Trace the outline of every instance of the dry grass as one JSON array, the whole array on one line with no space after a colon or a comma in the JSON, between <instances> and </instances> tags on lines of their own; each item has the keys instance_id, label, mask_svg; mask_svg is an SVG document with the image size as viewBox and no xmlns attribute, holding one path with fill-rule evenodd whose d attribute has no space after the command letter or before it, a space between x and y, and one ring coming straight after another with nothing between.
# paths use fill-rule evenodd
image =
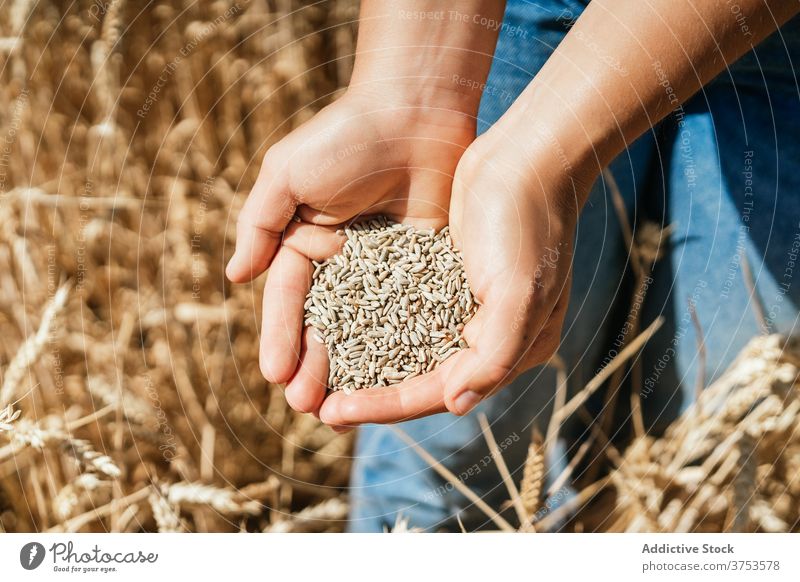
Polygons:
<instances>
[{"instance_id":1,"label":"dry grass","mask_svg":"<svg viewBox=\"0 0 800 582\"><path fill-rule=\"evenodd\" d=\"M622 461L610 475L609 487L616 501L602 509L605 514L598 527L608 531L725 532L800 532L800 341L775 335L754 338L722 378L703 391L698 401L659 440L645 436L636 439L623 455Z\"/></svg>"},{"instance_id":2,"label":"dry grass","mask_svg":"<svg viewBox=\"0 0 800 582\"><path fill-rule=\"evenodd\" d=\"M348 1L303 8L289 1L126 1L32 2L17 0L0 12L0 338L0 531L72 530L95 531L224 531L301 528L308 530L341 528L343 501L334 501L346 483L351 440L288 410L279 389L263 382L257 365L259 286L230 287L221 270L232 249L235 218L267 147L312 115L347 81L353 48L355 4ZM289 514L315 506L296 518Z\"/></svg>"}]
</instances>

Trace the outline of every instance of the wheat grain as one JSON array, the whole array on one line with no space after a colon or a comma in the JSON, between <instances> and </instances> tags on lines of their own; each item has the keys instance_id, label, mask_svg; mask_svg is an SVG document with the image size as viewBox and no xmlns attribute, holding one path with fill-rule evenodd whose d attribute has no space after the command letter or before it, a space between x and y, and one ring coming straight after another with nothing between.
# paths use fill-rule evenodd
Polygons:
<instances>
[{"instance_id":1,"label":"wheat grain","mask_svg":"<svg viewBox=\"0 0 800 582\"><path fill-rule=\"evenodd\" d=\"M433 370L439 363L466 346L461 333L477 308L464 272L461 256L453 246L447 227L437 232L390 222L380 217L357 223L344 230L347 239L340 253L322 263L315 264L314 280L305 304L307 325L317 329L318 340L326 345L330 357L329 388L349 393L358 389L391 385Z\"/></svg>"}]
</instances>

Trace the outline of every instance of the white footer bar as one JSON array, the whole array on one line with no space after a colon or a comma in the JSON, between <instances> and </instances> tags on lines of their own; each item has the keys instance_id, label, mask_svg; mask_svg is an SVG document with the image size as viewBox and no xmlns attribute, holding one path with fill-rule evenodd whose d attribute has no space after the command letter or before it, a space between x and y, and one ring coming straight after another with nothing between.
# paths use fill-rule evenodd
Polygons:
<instances>
[{"instance_id":1,"label":"white footer bar","mask_svg":"<svg viewBox=\"0 0 800 582\"><path fill-rule=\"evenodd\" d=\"M800 581L800 534L667 534L385 534L381 535L335 534L1 534L0 539L0 570L3 580L64 580L95 579L144 582L165 580L182 582L189 576L233 582L257 580L334 582L338 581L403 582L442 580L500 582L511 580L584 580L721 580Z\"/></svg>"}]
</instances>

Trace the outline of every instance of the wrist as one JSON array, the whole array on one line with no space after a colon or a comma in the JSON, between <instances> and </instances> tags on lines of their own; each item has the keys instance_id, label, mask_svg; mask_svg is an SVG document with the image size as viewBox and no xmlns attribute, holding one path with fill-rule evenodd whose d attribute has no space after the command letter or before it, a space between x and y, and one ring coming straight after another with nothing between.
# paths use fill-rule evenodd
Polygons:
<instances>
[{"instance_id":1,"label":"wrist","mask_svg":"<svg viewBox=\"0 0 800 582\"><path fill-rule=\"evenodd\" d=\"M450 73L405 75L399 74L391 78L365 73L358 74L354 73L353 78L348 86L347 93L387 105L426 109L437 109L459 113L475 120L478 110L484 82L464 76L457 72Z\"/></svg>"},{"instance_id":2,"label":"wrist","mask_svg":"<svg viewBox=\"0 0 800 582\"><path fill-rule=\"evenodd\" d=\"M479 139L485 142L489 159L502 160L504 165L518 173L525 185L524 190L526 194L547 200L565 214L576 216L585 203L592 185L600 175L603 165L600 161L602 153L585 135L566 124L562 118L545 112L535 115L512 108Z\"/></svg>"},{"instance_id":3,"label":"wrist","mask_svg":"<svg viewBox=\"0 0 800 582\"><path fill-rule=\"evenodd\" d=\"M509 111L508 119L503 120L510 130L519 133L517 139L524 154L530 158L541 158L548 160L566 175L581 183L592 182L599 174L604 166L615 156L611 154L613 145L607 136L594 132L599 123L597 119L586 123L573 111L567 110L562 101L551 98L536 98L521 102L519 107Z\"/></svg>"},{"instance_id":4,"label":"wrist","mask_svg":"<svg viewBox=\"0 0 800 582\"><path fill-rule=\"evenodd\" d=\"M465 111L465 104L455 95L449 95L432 87L408 87L388 86L383 83L351 84L341 98L353 108L361 113L377 114L383 120L379 123L387 136L410 135L427 135L463 144L465 148L475 137L477 118L475 112Z\"/></svg>"},{"instance_id":5,"label":"wrist","mask_svg":"<svg viewBox=\"0 0 800 582\"><path fill-rule=\"evenodd\" d=\"M475 116L490 67L504 12L504 2L496 0L464 0L456 6L430 0L364 0L361 4L357 47L351 86L354 90L377 92L404 103L427 107L439 107Z\"/></svg>"}]
</instances>

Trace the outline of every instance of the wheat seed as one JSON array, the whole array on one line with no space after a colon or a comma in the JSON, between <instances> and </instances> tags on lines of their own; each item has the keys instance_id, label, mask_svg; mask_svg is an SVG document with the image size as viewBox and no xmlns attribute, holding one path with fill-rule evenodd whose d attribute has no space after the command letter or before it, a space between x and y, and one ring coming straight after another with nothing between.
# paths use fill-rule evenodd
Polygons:
<instances>
[{"instance_id":1,"label":"wheat seed","mask_svg":"<svg viewBox=\"0 0 800 582\"><path fill-rule=\"evenodd\" d=\"M345 228L346 241L341 252L322 263L315 263L314 280L305 304L307 326L315 328L314 339L326 345L330 357L329 388L349 393L358 389L391 385L431 371L441 362L467 346L461 333L477 307L469 288L460 254L453 246L448 227L437 232L391 222L383 218L375 218Z\"/></svg>"}]
</instances>

